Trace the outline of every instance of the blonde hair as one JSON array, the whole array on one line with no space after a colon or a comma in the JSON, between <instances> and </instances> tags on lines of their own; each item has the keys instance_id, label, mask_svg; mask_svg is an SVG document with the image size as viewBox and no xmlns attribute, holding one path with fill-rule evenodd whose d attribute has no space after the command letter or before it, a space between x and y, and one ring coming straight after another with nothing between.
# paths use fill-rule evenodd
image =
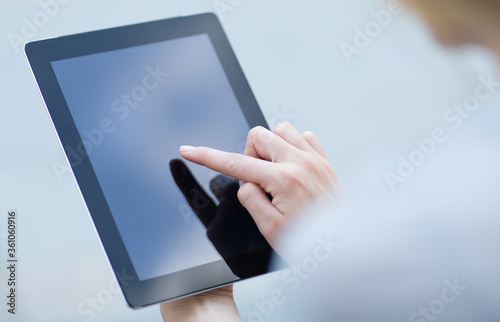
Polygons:
<instances>
[{"instance_id":1,"label":"blonde hair","mask_svg":"<svg viewBox=\"0 0 500 322\"><path fill-rule=\"evenodd\" d=\"M427 21L437 36L444 44L455 45L468 42L476 42L485 43L490 42L494 38L498 39L500 30L500 0L400 0L405 4L417 10Z\"/></svg>"},{"instance_id":2,"label":"blonde hair","mask_svg":"<svg viewBox=\"0 0 500 322\"><path fill-rule=\"evenodd\" d=\"M401 0L405 3L418 9L427 11L432 10L439 15L453 16L456 19L465 20L476 19L487 19L499 23L500 21L500 0Z\"/></svg>"}]
</instances>

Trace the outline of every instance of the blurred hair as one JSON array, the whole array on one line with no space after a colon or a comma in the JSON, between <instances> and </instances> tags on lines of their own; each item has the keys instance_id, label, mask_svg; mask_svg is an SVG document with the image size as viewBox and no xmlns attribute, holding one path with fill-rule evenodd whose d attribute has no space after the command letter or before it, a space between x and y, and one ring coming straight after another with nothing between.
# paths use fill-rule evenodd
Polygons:
<instances>
[{"instance_id":1,"label":"blurred hair","mask_svg":"<svg viewBox=\"0 0 500 322\"><path fill-rule=\"evenodd\" d=\"M440 41L448 45L458 45L471 42L487 43L493 38L498 38L498 29L500 26L500 0L400 0L405 4L415 9L421 14L431 27Z\"/></svg>"},{"instance_id":2,"label":"blurred hair","mask_svg":"<svg viewBox=\"0 0 500 322\"><path fill-rule=\"evenodd\" d=\"M500 22L500 0L404 0L402 1L414 7L428 11L429 10L439 10L435 14L442 15L450 15L464 20L481 18L485 18L496 22Z\"/></svg>"}]
</instances>

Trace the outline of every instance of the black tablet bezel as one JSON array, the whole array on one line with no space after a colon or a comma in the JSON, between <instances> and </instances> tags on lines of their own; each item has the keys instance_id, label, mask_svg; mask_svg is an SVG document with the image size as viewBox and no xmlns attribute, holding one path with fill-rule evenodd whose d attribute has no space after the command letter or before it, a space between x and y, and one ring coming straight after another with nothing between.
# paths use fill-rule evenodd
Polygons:
<instances>
[{"instance_id":1,"label":"black tablet bezel","mask_svg":"<svg viewBox=\"0 0 500 322\"><path fill-rule=\"evenodd\" d=\"M143 281L139 280L125 247L89 159L85 154L78 162L71 162L68 147L74 147L82 141L51 65L54 61L153 43L200 34L208 34L249 126L268 126L220 23L212 12L191 16L174 18L96 31L31 42L25 45L25 52L53 123L65 151L106 253L127 301L130 307L140 307L187 295L236 281L227 280L227 276L220 276L220 280L204 280L205 265L187 270ZM208 265L223 265L222 261ZM255 252L269 252L267 248ZM184 289L183 294L179 294L179 288Z\"/></svg>"}]
</instances>

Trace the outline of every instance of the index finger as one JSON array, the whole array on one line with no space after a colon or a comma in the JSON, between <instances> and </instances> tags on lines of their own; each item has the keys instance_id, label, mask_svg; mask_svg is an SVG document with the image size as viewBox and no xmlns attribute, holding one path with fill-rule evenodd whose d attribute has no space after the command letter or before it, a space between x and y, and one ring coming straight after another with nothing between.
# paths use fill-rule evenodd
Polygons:
<instances>
[{"instance_id":1,"label":"index finger","mask_svg":"<svg viewBox=\"0 0 500 322\"><path fill-rule=\"evenodd\" d=\"M274 164L270 162L252 157L236 153L230 153L206 147L198 147L182 146L180 149L181 156L190 161L207 167L211 169L227 175L239 180L251 182L258 184L264 188L266 188L267 181L273 174L273 170Z\"/></svg>"}]
</instances>

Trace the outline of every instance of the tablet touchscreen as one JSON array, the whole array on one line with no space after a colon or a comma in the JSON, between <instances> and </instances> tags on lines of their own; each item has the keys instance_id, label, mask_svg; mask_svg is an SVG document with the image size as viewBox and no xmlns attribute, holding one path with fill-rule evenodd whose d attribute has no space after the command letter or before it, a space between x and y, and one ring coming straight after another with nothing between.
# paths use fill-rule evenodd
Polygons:
<instances>
[{"instance_id":1,"label":"tablet touchscreen","mask_svg":"<svg viewBox=\"0 0 500 322\"><path fill-rule=\"evenodd\" d=\"M221 54L209 33L196 32L191 34L130 46L118 46L111 50L94 50L87 54L54 55L57 59L48 58L53 76L45 79L48 69L37 69L43 62L31 61L51 116L111 263L116 273L129 264L136 281L127 290L121 285L130 305L139 306L184 295L266 272L271 249L244 208L237 201L238 182L208 169L182 160L178 152L181 145L206 146L233 152L243 152L248 131L263 117L247 106L242 107L242 97L254 97L237 92L234 88L245 88L246 80L241 81L221 59ZM36 56L36 43L31 50L28 55ZM52 91L56 82L61 92ZM249 115L259 115L249 123Z\"/></svg>"},{"instance_id":2,"label":"tablet touchscreen","mask_svg":"<svg viewBox=\"0 0 500 322\"><path fill-rule=\"evenodd\" d=\"M203 34L168 41L52 62L55 73L82 140L82 145L75 148L71 162L78 162L85 147L123 241L137 273L139 279L147 279L216 261L221 258L205 234L206 229L183 197L171 174L170 161L179 158L178 148L183 144L208 146L226 150L242 152L249 127L207 35ZM189 165L191 172L209 194L209 182L216 174L200 166Z\"/></svg>"}]
</instances>

